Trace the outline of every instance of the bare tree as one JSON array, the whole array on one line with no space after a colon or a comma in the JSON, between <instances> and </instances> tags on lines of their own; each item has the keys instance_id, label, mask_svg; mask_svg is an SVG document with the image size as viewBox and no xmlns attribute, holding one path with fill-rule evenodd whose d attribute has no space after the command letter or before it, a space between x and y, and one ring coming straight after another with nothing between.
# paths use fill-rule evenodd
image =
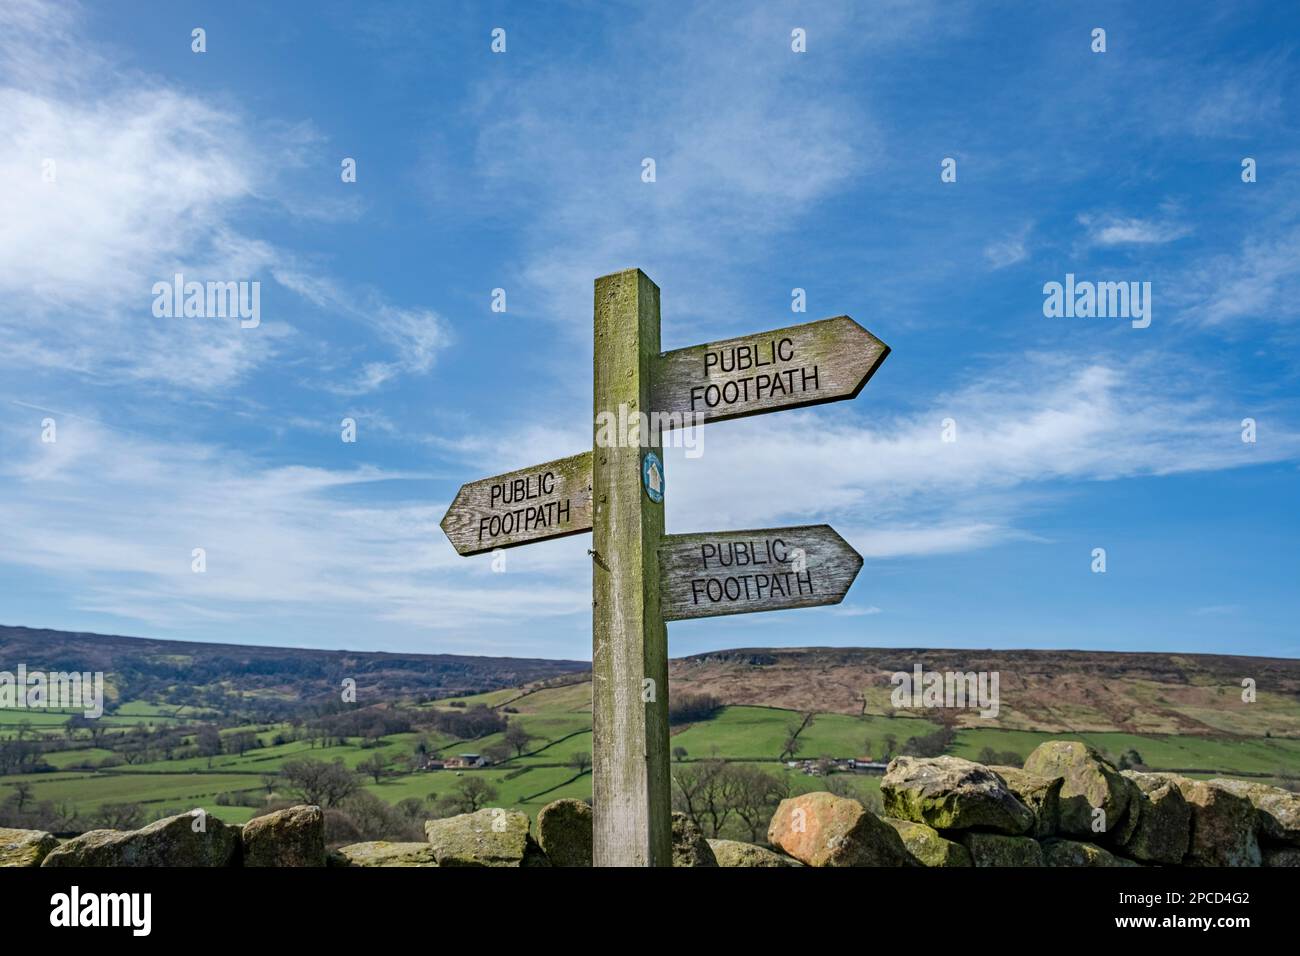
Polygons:
<instances>
[{"instance_id":1,"label":"bare tree","mask_svg":"<svg viewBox=\"0 0 1300 956\"><path fill-rule=\"evenodd\" d=\"M735 809L740 783L725 761L710 759L689 764L678 764L673 774L675 808L684 813L710 838L717 838Z\"/></svg>"},{"instance_id":2,"label":"bare tree","mask_svg":"<svg viewBox=\"0 0 1300 956\"><path fill-rule=\"evenodd\" d=\"M534 736L528 733L517 720L509 723L504 735L504 743L514 750L516 756L521 756Z\"/></svg>"},{"instance_id":3,"label":"bare tree","mask_svg":"<svg viewBox=\"0 0 1300 956\"><path fill-rule=\"evenodd\" d=\"M345 767L341 759L336 759L332 764L314 760L298 760L286 762L280 771L288 789L306 803L328 808L337 806L359 788L356 776Z\"/></svg>"},{"instance_id":4,"label":"bare tree","mask_svg":"<svg viewBox=\"0 0 1300 956\"><path fill-rule=\"evenodd\" d=\"M107 829L129 830L138 828L144 822L144 811L139 803L106 803L98 807L91 818L97 826Z\"/></svg>"},{"instance_id":5,"label":"bare tree","mask_svg":"<svg viewBox=\"0 0 1300 956\"><path fill-rule=\"evenodd\" d=\"M13 785L13 798L19 813L23 812L25 806L32 796L33 790L31 783L24 781L19 781Z\"/></svg>"},{"instance_id":6,"label":"bare tree","mask_svg":"<svg viewBox=\"0 0 1300 956\"><path fill-rule=\"evenodd\" d=\"M359 791L347 799L339 810L330 812L344 815L355 828L360 839L374 840L416 841L423 837L422 821L418 821L411 815L366 791Z\"/></svg>"},{"instance_id":7,"label":"bare tree","mask_svg":"<svg viewBox=\"0 0 1300 956\"><path fill-rule=\"evenodd\" d=\"M458 781L452 792L440 798L435 805L435 812L442 816L476 812L498 797L497 790L485 779L478 776L467 776Z\"/></svg>"},{"instance_id":8,"label":"bare tree","mask_svg":"<svg viewBox=\"0 0 1300 956\"><path fill-rule=\"evenodd\" d=\"M199 757L207 757L207 766L211 768L213 758L222 752L222 741L219 731L214 725L206 724L197 729L195 743Z\"/></svg>"},{"instance_id":9,"label":"bare tree","mask_svg":"<svg viewBox=\"0 0 1300 956\"><path fill-rule=\"evenodd\" d=\"M251 731L240 731L228 735L225 739L224 744L227 752L232 752L242 757L247 750L255 749L260 745L256 734Z\"/></svg>"},{"instance_id":10,"label":"bare tree","mask_svg":"<svg viewBox=\"0 0 1300 956\"><path fill-rule=\"evenodd\" d=\"M787 726L787 737L782 751L778 759L784 760L788 757L793 759L801 748L799 737L805 730L813 724L815 717L813 711L802 714L800 720Z\"/></svg>"},{"instance_id":11,"label":"bare tree","mask_svg":"<svg viewBox=\"0 0 1300 956\"><path fill-rule=\"evenodd\" d=\"M728 770L735 780L733 790L733 812L748 831L750 842L760 843L766 840L767 828L778 804L789 795L789 786L784 777L777 777L757 767L742 765L729 765Z\"/></svg>"},{"instance_id":12,"label":"bare tree","mask_svg":"<svg viewBox=\"0 0 1300 956\"><path fill-rule=\"evenodd\" d=\"M356 770L361 773L372 777L376 784L380 783L389 770L390 766L390 761L384 754L377 752L367 759L356 764Z\"/></svg>"}]
</instances>

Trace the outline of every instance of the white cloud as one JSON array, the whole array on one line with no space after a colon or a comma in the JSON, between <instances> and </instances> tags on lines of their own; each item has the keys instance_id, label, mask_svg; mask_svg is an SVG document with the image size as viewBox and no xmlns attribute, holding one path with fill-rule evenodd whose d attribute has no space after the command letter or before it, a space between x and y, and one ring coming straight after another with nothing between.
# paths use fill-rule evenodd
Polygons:
<instances>
[{"instance_id":1,"label":"white cloud","mask_svg":"<svg viewBox=\"0 0 1300 956\"><path fill-rule=\"evenodd\" d=\"M874 605L866 606L836 605L830 608L830 613L842 617L852 617L873 616L882 613L882 609Z\"/></svg>"},{"instance_id":2,"label":"white cloud","mask_svg":"<svg viewBox=\"0 0 1300 956\"><path fill-rule=\"evenodd\" d=\"M1182 122L1198 136L1254 138L1260 129L1267 129L1285 121L1288 98L1286 87L1291 69L1289 53L1284 50L1250 61L1216 63L1200 84L1181 84L1185 98L1189 87L1193 90L1190 99L1162 120Z\"/></svg>"},{"instance_id":3,"label":"white cloud","mask_svg":"<svg viewBox=\"0 0 1300 956\"><path fill-rule=\"evenodd\" d=\"M344 288L327 277L306 272L291 266L277 265L273 271L278 282L319 307L348 316L365 325L382 341L393 347L397 358L390 360L365 362L357 373L344 381L334 380L320 383L323 388L339 394L355 395L371 393L399 375L428 373L441 352L452 344L454 337L449 324L436 312L426 309L404 309L393 306L374 290L359 292Z\"/></svg>"},{"instance_id":4,"label":"white cloud","mask_svg":"<svg viewBox=\"0 0 1300 956\"><path fill-rule=\"evenodd\" d=\"M590 607L589 538L579 537L508 551L506 574L493 574L489 556L465 560L454 553L438 527L447 503L428 500L426 475L363 467L344 470L267 464L226 448L162 440L105 427L96 415L61 417L56 445L39 441L39 412L1 428L0 560L37 571L84 612L113 615L132 628L206 636L205 627L246 640L275 643L308 627L315 643L362 645L373 627L383 627L387 646L419 647L419 633L435 632L441 648L529 653L527 622L551 617L584 632ZM794 412L705 427L704 457L686 460L681 449L668 451L668 528L672 532L830 522L870 561L961 552L1034 537L1034 513L1061 479L1078 482L1220 469L1298 457L1300 436L1280 430L1244 453L1236 416L1192 369L1183 381L1159 373L1162 361L1079 363L1070 357L1023 356L1013 377L999 371L936 400L908 417L868 424L852 413ZM578 452L589 435L532 427L439 444L487 473ZM193 547L207 549L207 574L190 572ZM944 417L957 420L957 442L940 440Z\"/></svg>"},{"instance_id":5,"label":"white cloud","mask_svg":"<svg viewBox=\"0 0 1300 956\"><path fill-rule=\"evenodd\" d=\"M294 199L274 175L322 146L309 124L270 125L155 78L121 70L78 33L75 12L30 0L0 6L0 130L0 283L0 363L66 369L68 381L156 382L209 391L237 382L298 348L326 358L278 366L317 369L319 390L370 395L401 376L428 374L451 342L448 319L432 308L395 305L371 289L327 277L321 262L260 239L246 214L356 215L355 203ZM816 228L829 203L872 196L847 187L903 164L864 82L847 94L843 76L869 62L843 53L931 41L955 19L945 5L872 3L870 14L821 3L805 17L814 56L791 55L786 14L705 6L667 22L651 11L638 30L613 29L606 59L588 69L561 55L477 87L476 189L442 188L457 212L497 205L521 237L518 275L532 293L511 298L562 322L582 343L557 386L587 391L592 277L640 264L666 287L665 344L708 339L711 317L745 315L755 269L781 263L773 248L819 251L790 234ZM276 640L281 626L306 621L365 645L370 627L455 634L472 650L499 635L517 652L528 647L524 622L548 615L585 631L590 569L583 538L508 552L508 573L492 575L486 559L456 558L436 525L443 511L417 476L376 469L283 467L230 448L134 434L61 412L59 444L42 447L29 424L0 432L0 560L35 569L85 610L175 631L217 621L236 639ZM1283 426L1269 427L1267 444L1242 446L1236 401L1175 356L1187 379L1174 379L1158 356L1144 363L1059 356L1003 356L993 374L887 419L871 419L872 391L848 405L708 427L703 460L668 456L670 531L831 521L870 561L961 552L1034 537L1034 508L1064 484L1294 460L1299 443ZM272 320L251 335L231 325L148 322L150 284L176 270L205 276L265 276L312 307L364 326L371 340L336 348ZM1203 323L1296 316L1300 247L1294 228L1252 234L1237 255L1207 259L1182 291ZM542 426L543 410L520 408L516 430L498 420L465 438L408 435L377 409L356 411L362 426L421 442L467 464L465 479L575 453L590 444L583 396L572 428ZM1027 258L1033 226L1013 217L991 233L978 221L900 229L895 240L931 252L941 234L953 249L914 257L912 286L983 264L1002 269ZM1078 218L1094 246L1152 248L1192 235L1176 207L1159 206L1146 218L1097 213ZM1228 83L1175 123L1235 127L1252 90ZM864 257L857 281L888 290L898 259ZM279 421L334 431L338 415L308 412ZM409 46L408 21L383 17L371 24ZM209 548L209 573L189 573L192 546ZM657 159L658 183L640 182L642 157ZM959 422L955 445L939 440L943 417ZM41 159L56 159L57 182L41 182ZM1038 156L1008 147L1002 163ZM1105 150L1071 154L1087 167ZM1113 135L1129 135L1118 107Z\"/></svg>"},{"instance_id":6,"label":"white cloud","mask_svg":"<svg viewBox=\"0 0 1300 956\"><path fill-rule=\"evenodd\" d=\"M313 216L347 213L347 203L303 201L276 179L280 170L298 168L321 144L309 124L254 123L245 115L106 60L92 37L79 35L78 9L22 0L0 11L0 180L0 361L11 368L52 367L97 381L142 381L201 391L229 389L295 342L291 328L276 315L254 330L223 319L158 319L152 315L153 284L182 272L189 280L255 280L273 274L308 274L292 254L250 234L241 224L251 209L307 212ZM366 304L341 310L365 321L396 358L373 359L357 374L363 391L401 374L426 372L448 340L441 320L429 309L395 307L370 291L337 290L330 304L337 310L349 296Z\"/></svg>"},{"instance_id":7,"label":"white cloud","mask_svg":"<svg viewBox=\"0 0 1300 956\"><path fill-rule=\"evenodd\" d=\"M818 56L791 53L789 15L765 8L698 7L666 26L654 12L636 29L612 29L607 57L585 69L566 57L531 72L527 83L493 79L480 87L475 112L484 124L474 159L501 203L535 213L524 239L527 255L520 276L548 315L568 324L575 335L589 334L591 283L595 276L636 265L672 288L668 324L741 307L750 276L741 265L763 252L773 238L798 227L843 186L879 168L887 144L867 99L847 93L835 71L848 66L843 57L866 43L896 43L933 25L932 4L892 4L872 11L867 25L850 5L826 4L800 14ZM657 181L641 182L642 159L655 159ZM609 76L616 75L618 95L611 101Z\"/></svg>"},{"instance_id":8,"label":"white cloud","mask_svg":"<svg viewBox=\"0 0 1300 956\"><path fill-rule=\"evenodd\" d=\"M533 554L510 553L505 574L492 573L488 559L462 559L454 553L438 526L446 506L417 493L393 500L392 488L426 486L428 477L365 467L337 470L300 466L267 466L225 449L195 444L165 442L108 428L88 418L60 417L57 443L45 445L31 423L0 428L0 477L7 490L0 504L0 561L36 571L68 595L71 606L84 613L112 614L138 629L142 625L184 636L217 621L231 636L272 643L282 631L321 621L331 645L355 633L354 647L364 645L367 628L381 625L394 634L436 630L463 648L480 650L497 639L512 640L509 627L522 621L587 613L591 598L578 572L586 567L572 542L538 546ZM207 573L192 572L191 551L205 548Z\"/></svg>"},{"instance_id":9,"label":"white cloud","mask_svg":"<svg viewBox=\"0 0 1300 956\"><path fill-rule=\"evenodd\" d=\"M1264 223L1242 241L1238 251L1231 254L1217 253L1191 263L1181 271L1176 293L1194 322L1213 327L1249 319L1253 328L1255 322L1266 323L1293 322L1300 316L1300 229L1290 224Z\"/></svg>"},{"instance_id":10,"label":"white cloud","mask_svg":"<svg viewBox=\"0 0 1300 956\"><path fill-rule=\"evenodd\" d=\"M1193 232L1190 226L1173 222L1111 215L1099 216L1081 213L1078 217L1078 222L1088 228L1088 237L1091 244L1101 246L1166 244L1188 236Z\"/></svg>"},{"instance_id":11,"label":"white cloud","mask_svg":"<svg viewBox=\"0 0 1300 956\"><path fill-rule=\"evenodd\" d=\"M12 135L0 141L0 178L9 185L0 196L0 300L4 305L0 336L8 363L49 365L84 373L112 376L149 374L177 384L224 386L269 357L272 337L239 333L238 323L215 320L167 321L152 318L152 284L203 259L212 271L206 278L252 277L238 268L250 247L228 234L226 225L235 206L255 188L235 158L251 149L238 123L231 116L165 89L141 89L88 104L0 87L0 125ZM54 182L43 181L46 161L53 163Z\"/></svg>"},{"instance_id":12,"label":"white cloud","mask_svg":"<svg viewBox=\"0 0 1300 956\"><path fill-rule=\"evenodd\" d=\"M1034 533L1024 525L1027 513L1057 481L1096 481L1233 468L1300 456L1300 434L1274 432L1267 447L1243 445L1234 403L1213 391L1208 378L1189 368L1182 378L1163 371L1164 360L1080 362L1069 356L1028 355L1000 367L994 375L945 395L913 416L867 426L853 413L793 412L705 427L704 456L689 461L679 449L667 451L669 530L687 531L770 526L830 519L866 557L885 557L966 551ZM957 441L941 441L942 421L949 416L957 422Z\"/></svg>"},{"instance_id":13,"label":"white cloud","mask_svg":"<svg viewBox=\"0 0 1300 956\"><path fill-rule=\"evenodd\" d=\"M1001 269L1025 260L1028 256L1028 237L1033 228L1031 223L1000 239L989 243L984 247L984 255L992 269Z\"/></svg>"}]
</instances>

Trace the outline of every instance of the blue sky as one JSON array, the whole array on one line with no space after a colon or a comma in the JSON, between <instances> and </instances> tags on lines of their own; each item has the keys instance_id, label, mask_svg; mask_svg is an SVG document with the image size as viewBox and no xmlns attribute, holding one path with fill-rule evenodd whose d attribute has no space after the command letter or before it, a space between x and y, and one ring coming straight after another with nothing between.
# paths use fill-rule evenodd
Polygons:
<instances>
[{"instance_id":1,"label":"blue sky","mask_svg":"<svg viewBox=\"0 0 1300 956\"><path fill-rule=\"evenodd\" d=\"M857 401L707 427L702 458L666 453L670 532L831 522L867 559L843 606L671 624L671 654L740 646L838 645L1081 648L1296 656L1300 330L1300 9L1284 3L551 4L465 3L71 5L9 0L0 18L0 622L160 637L335 648L589 658L590 567L585 536L509 551L505 573L453 553L437 524L460 483L579 451L590 445L592 280L637 265L661 287L665 349L845 313L894 349ZM179 271L195 279L260 281L262 323L153 317L151 286ZM1066 277L1152 283L1152 322L1043 316L1043 285ZM791 314L794 287L807 289L807 314ZM342 418L358 421L358 441L341 442ZM506 289L508 312L490 311L492 289ZM791 52L793 28L807 30L807 53ZM191 51L192 28L206 29L207 53ZM641 182L642 158L656 159L657 182ZM1257 182L1242 182L1242 158L1257 160ZM943 159L957 160L957 182L940 181ZM1091 52L1093 27L1106 29L1106 52ZM207 572L191 572L194 547L206 549ZM1244 417L1257 420L1257 442L1241 441ZM490 52L495 27L506 29L506 53ZM341 181L343 158L356 159L357 182ZM1097 547L1107 549L1107 573L1090 571ZM957 441L941 441L943 419L957 422Z\"/></svg>"}]
</instances>

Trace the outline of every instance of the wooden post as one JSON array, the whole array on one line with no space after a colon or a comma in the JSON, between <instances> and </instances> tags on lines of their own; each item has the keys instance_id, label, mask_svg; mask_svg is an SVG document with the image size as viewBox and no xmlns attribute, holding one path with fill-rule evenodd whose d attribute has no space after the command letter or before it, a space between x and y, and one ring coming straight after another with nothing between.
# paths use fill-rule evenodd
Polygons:
<instances>
[{"instance_id":1,"label":"wooden post","mask_svg":"<svg viewBox=\"0 0 1300 956\"><path fill-rule=\"evenodd\" d=\"M641 443L628 443L626 430L607 424L631 421L651 411L652 369L660 350L660 300L658 287L637 268L596 279L594 304L593 543L593 747L594 865L599 866L670 866L672 853L668 735L667 631L660 612L658 548L664 531L663 502L653 500L643 487L643 461L649 452L662 459L658 434Z\"/></svg>"}]
</instances>

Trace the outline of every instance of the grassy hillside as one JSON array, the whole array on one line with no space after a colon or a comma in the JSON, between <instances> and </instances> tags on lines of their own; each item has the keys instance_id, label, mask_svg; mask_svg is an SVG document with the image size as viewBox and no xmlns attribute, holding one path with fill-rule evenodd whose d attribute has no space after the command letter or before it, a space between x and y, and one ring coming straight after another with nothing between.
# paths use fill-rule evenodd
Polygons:
<instances>
[{"instance_id":1,"label":"grassy hillside","mask_svg":"<svg viewBox=\"0 0 1300 956\"><path fill-rule=\"evenodd\" d=\"M186 659L207 663L188 671L176 646L140 648L114 637L114 655L104 659L117 693L109 712L92 726L69 721L70 712L0 710L0 752L9 756L0 779L0 815L41 808L72 830L112 824L123 812L147 819L199 806L229 822L244 822L269 801L296 798L283 768L293 761L341 762L361 789L393 807L405 802L413 820L462 797L471 780L488 804L534 812L556 797L590 798L591 688L578 662L503 661L422 657L431 674L420 678L407 665L353 655L378 680L426 688L462 680L476 685L436 696L416 693L379 704L294 701L295 678L284 669L300 652L283 649L241 657L233 648L186 647ZM861 773L808 773L820 758L888 758L921 741L967 759L1017 763L1045 739L1081 739L1114 758L1198 776L1248 777L1295 787L1300 781L1300 662L1205 656L843 649L725 651L671 662L671 699L712 696L707 717L673 727L674 771L683 778L717 764L764 770L786 794L830 787L871 802L880 777ZM1002 711L994 721L970 713L894 711L889 702L889 674L919 662L930 670L963 668L1000 671ZM490 767L428 770L421 764L470 752L494 755ZM136 667L140 660L160 664L164 650L179 679L163 684L154 671L141 682ZM339 661L305 665L308 689L330 684ZM445 729L474 714L491 718L481 733L458 734ZM1241 701L1242 677L1258 682L1255 703ZM0 641L6 660L34 648ZM216 684L186 684L178 677L215 676ZM813 719L797 734L792 767L789 739L810 713ZM70 636L56 646L62 655L81 645ZM230 669L240 659L254 672L237 678ZM265 693L283 697L280 706L265 708ZM507 685L505 675L533 678Z\"/></svg>"},{"instance_id":2,"label":"grassy hillside","mask_svg":"<svg viewBox=\"0 0 1300 956\"><path fill-rule=\"evenodd\" d=\"M198 643L58 631L0 625L0 668L14 669L21 660L31 670L105 672L109 699L144 711L117 710L120 715L159 716L148 710L158 701L228 710L230 697L292 704L319 698L337 698L343 679L349 678L374 699L430 698L516 687L527 683L590 670L587 663L579 661L324 650Z\"/></svg>"},{"instance_id":3,"label":"grassy hillside","mask_svg":"<svg viewBox=\"0 0 1300 956\"><path fill-rule=\"evenodd\" d=\"M995 721L966 712L961 718L962 725L1078 733L1120 731L1141 734L1226 734L1300 737L1300 660L1209 655L1066 651L833 648L790 648L722 651L671 661L670 676L678 692L709 693L727 702L857 714L890 714L891 675L921 666L925 671L998 672L1001 707ZM1253 680L1258 694L1252 703L1242 701L1242 681Z\"/></svg>"}]
</instances>

